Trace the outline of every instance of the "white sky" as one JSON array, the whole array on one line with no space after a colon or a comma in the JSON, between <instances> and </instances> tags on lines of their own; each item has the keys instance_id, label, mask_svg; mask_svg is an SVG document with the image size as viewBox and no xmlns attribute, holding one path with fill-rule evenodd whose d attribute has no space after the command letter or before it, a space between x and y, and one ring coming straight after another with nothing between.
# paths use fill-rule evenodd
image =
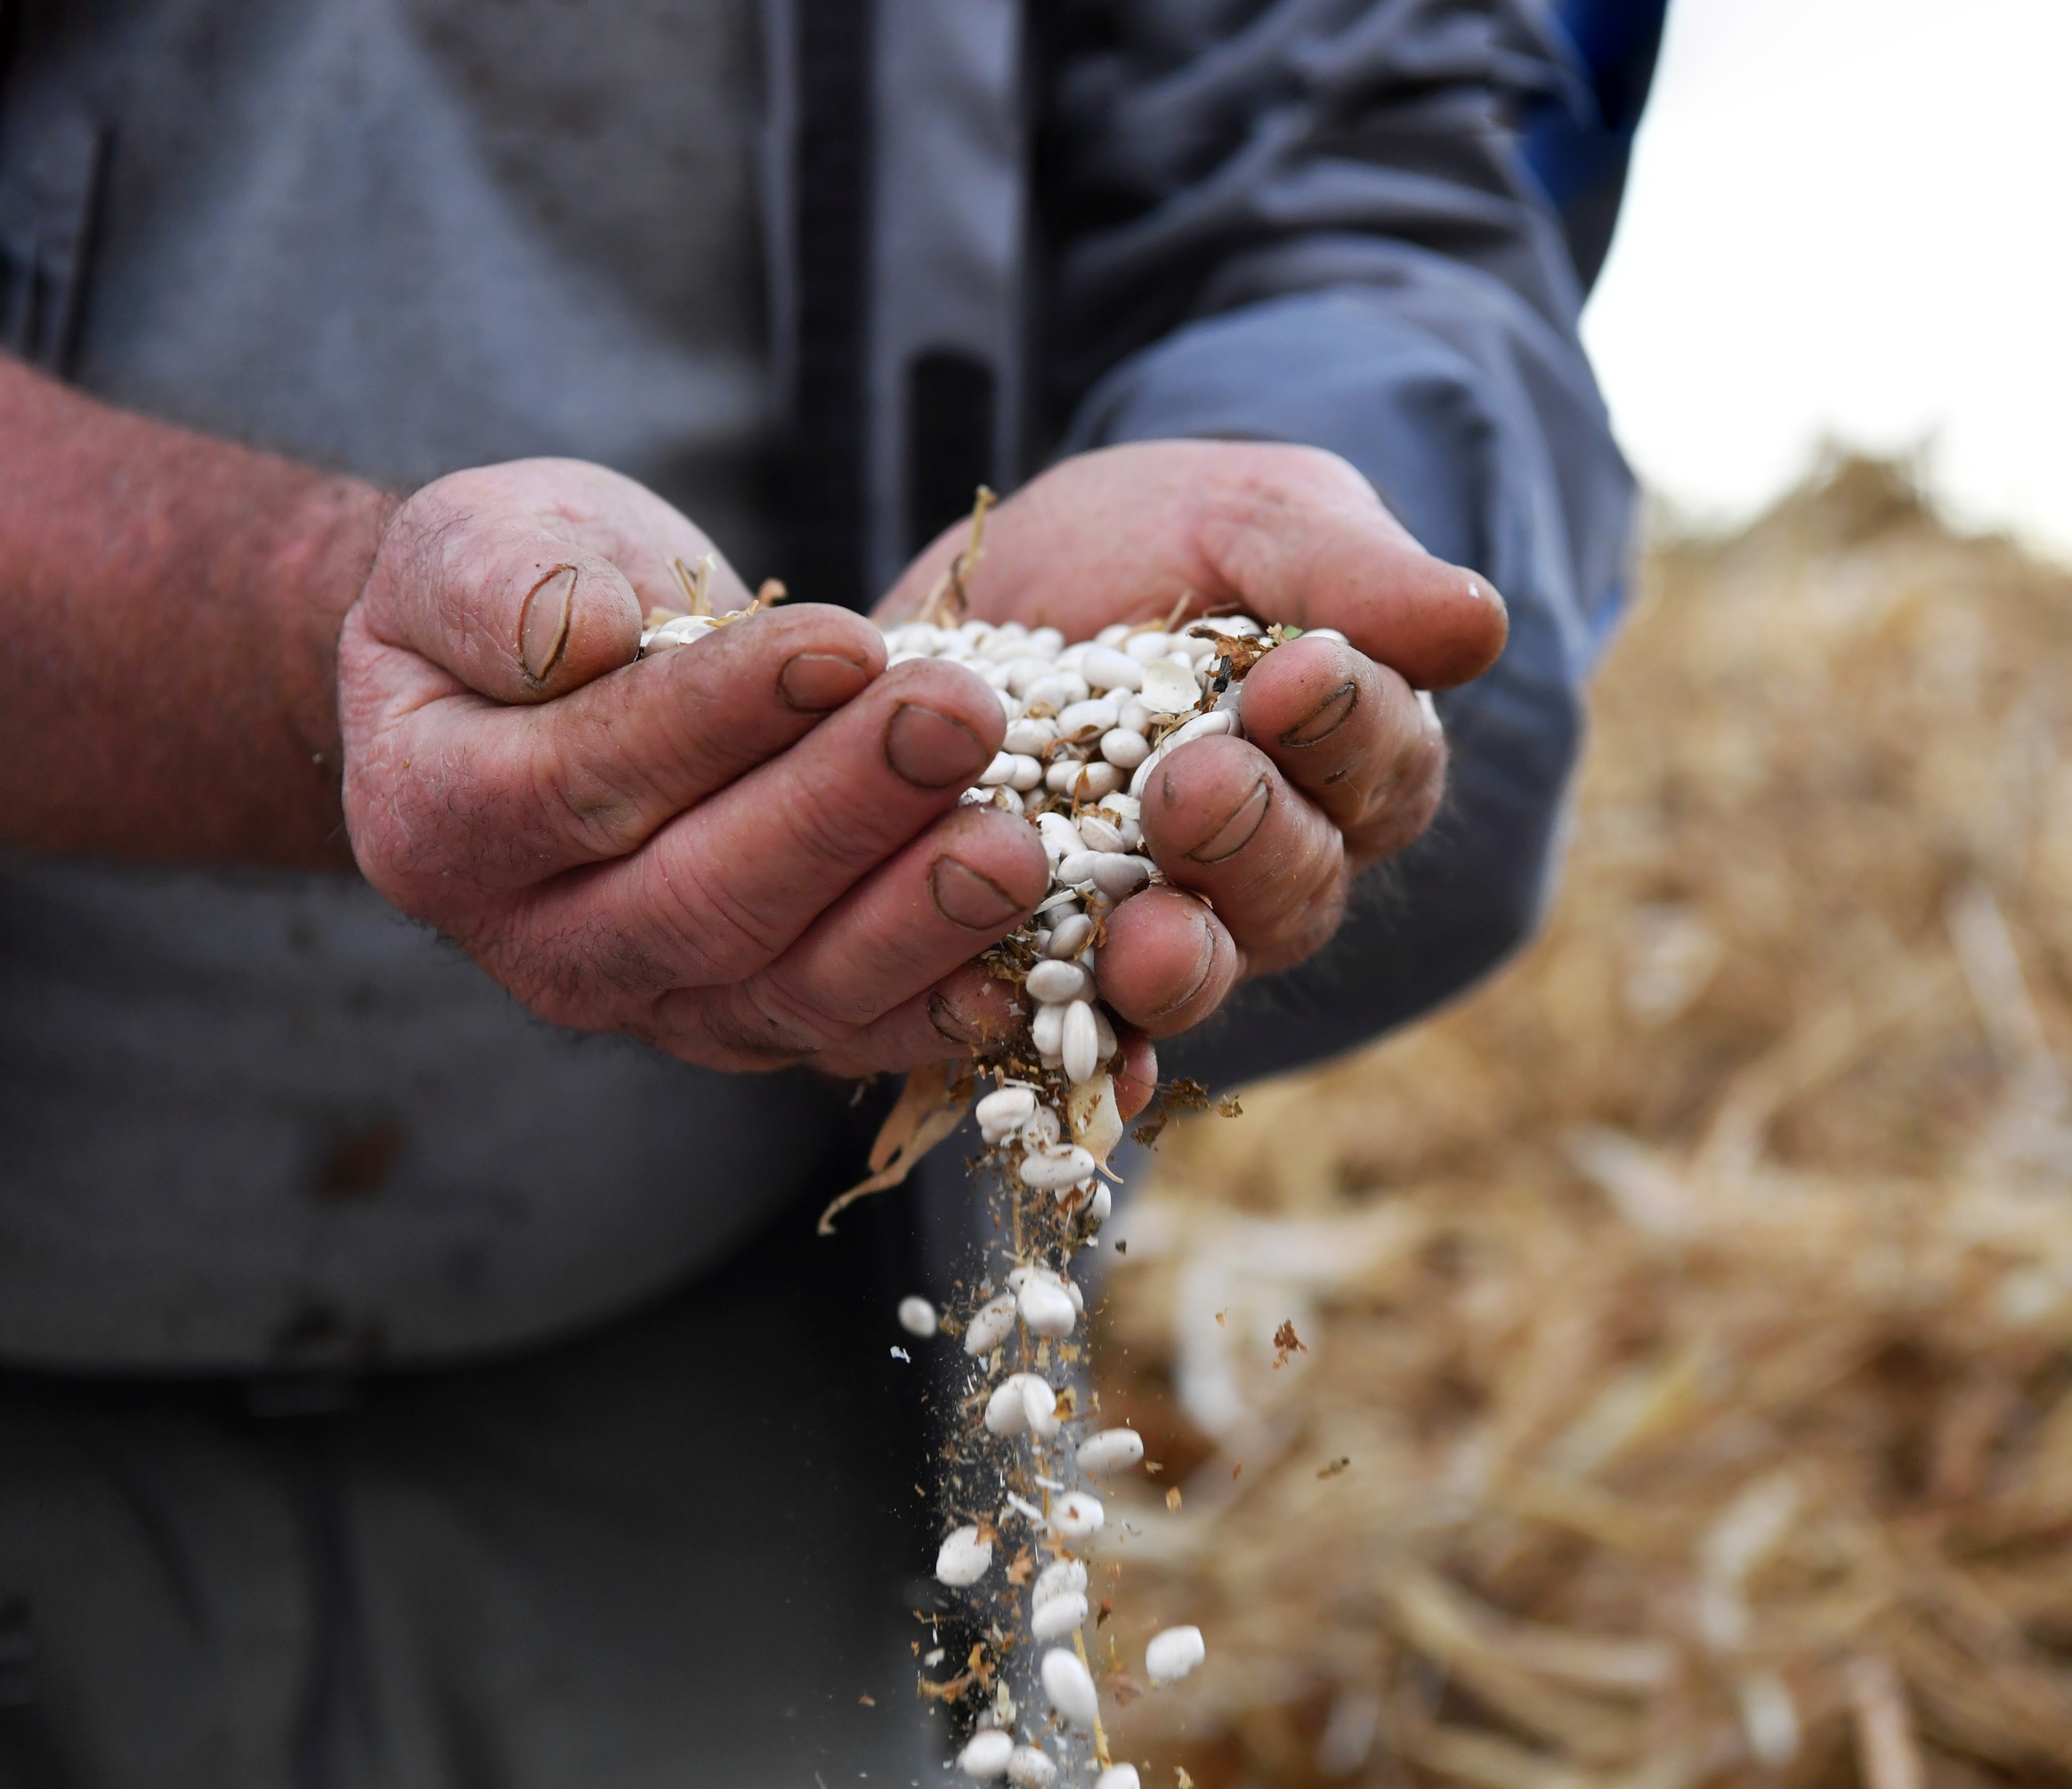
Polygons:
<instances>
[{"instance_id":1,"label":"white sky","mask_svg":"<svg viewBox=\"0 0 2072 1789\"><path fill-rule=\"evenodd\" d=\"M2072 0L1675 0L1617 239L1583 324L1622 442L1644 480L1693 518L1717 525L1745 518L1802 474L1824 436L1881 451L1923 450L1931 484L1962 525L2009 528L2058 556L2072 560Z\"/></svg>"}]
</instances>

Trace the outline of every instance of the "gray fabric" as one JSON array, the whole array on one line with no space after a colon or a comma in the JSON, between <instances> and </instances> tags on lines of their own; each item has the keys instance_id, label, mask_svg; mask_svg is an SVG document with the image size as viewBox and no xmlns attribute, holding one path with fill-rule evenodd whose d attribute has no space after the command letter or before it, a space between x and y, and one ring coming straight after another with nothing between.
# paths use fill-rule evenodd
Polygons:
<instances>
[{"instance_id":1,"label":"gray fabric","mask_svg":"<svg viewBox=\"0 0 2072 1789\"><path fill-rule=\"evenodd\" d=\"M28 9L0 147L18 165L86 112L113 126L114 143L77 376L113 401L380 479L406 482L486 460L544 452L600 459L646 479L712 528L752 578L768 533L760 466L772 422L754 153L761 77L753 0L473 3L459 0L85 0ZM797 1080L736 1080L684 1070L625 1042L575 1039L531 1021L483 975L349 878L167 873L6 856L0 878L0 1357L82 1366L176 1369L467 1354L556 1334L618 1309L716 1256L815 1170L823 1097Z\"/></svg>"},{"instance_id":2,"label":"gray fabric","mask_svg":"<svg viewBox=\"0 0 2072 1789\"><path fill-rule=\"evenodd\" d=\"M538 1360L428 1375L213 1389L0 1375L0 1779L14 1789L797 1789L936 1781L941 1728L914 1695L916 1607L931 1595L902 1572L927 1556L905 1446L919 1363L857 1346L875 1314L798 1212L711 1283Z\"/></svg>"},{"instance_id":3,"label":"gray fabric","mask_svg":"<svg viewBox=\"0 0 2072 1789\"><path fill-rule=\"evenodd\" d=\"M565 1332L608 1315L726 1251L770 1207L829 1174L824 1138L841 1097L800 1076L734 1078L690 1072L623 1040L574 1037L534 1022L470 964L348 878L130 871L0 857L0 1356L21 1362L175 1369L393 1361L472 1353Z\"/></svg>"},{"instance_id":4,"label":"gray fabric","mask_svg":"<svg viewBox=\"0 0 2072 1789\"><path fill-rule=\"evenodd\" d=\"M62 109L82 107L111 124L115 137L76 376L112 401L377 479L409 484L460 466L545 451L595 458L643 480L696 514L757 579L772 524L759 489L773 416L756 153L762 82L754 0L589 0L579 9L545 0L46 0L28 7L5 129L26 145Z\"/></svg>"},{"instance_id":5,"label":"gray fabric","mask_svg":"<svg viewBox=\"0 0 2072 1789\"><path fill-rule=\"evenodd\" d=\"M878 6L873 180L878 219L872 246L867 386L871 418L865 471L870 503L865 555L871 589L889 587L917 543L908 541L905 490L911 429L909 368L930 351L956 351L989 369L996 394L991 465L967 469L962 482L973 487L986 474L1006 488L1016 482L1022 430L1025 182L1029 122L1024 104L1022 7L1014 0L900 0Z\"/></svg>"}]
</instances>

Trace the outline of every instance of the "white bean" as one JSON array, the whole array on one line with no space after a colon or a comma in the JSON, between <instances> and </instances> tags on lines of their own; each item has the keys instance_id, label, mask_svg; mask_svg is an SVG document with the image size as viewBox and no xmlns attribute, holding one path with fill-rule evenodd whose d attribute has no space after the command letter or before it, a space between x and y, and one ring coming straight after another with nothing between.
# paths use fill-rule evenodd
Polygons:
<instances>
[{"instance_id":1,"label":"white bean","mask_svg":"<svg viewBox=\"0 0 2072 1789\"><path fill-rule=\"evenodd\" d=\"M1057 1115L1047 1107L1039 1107L1023 1128L1021 1134L1024 1142L1032 1146L1046 1147L1057 1142L1061 1134L1061 1126Z\"/></svg>"},{"instance_id":2,"label":"white bean","mask_svg":"<svg viewBox=\"0 0 2072 1789\"><path fill-rule=\"evenodd\" d=\"M1146 1673L1153 1684L1171 1683L1186 1677L1205 1660L1205 1642L1198 1626L1185 1625L1166 1629L1153 1636L1146 1647Z\"/></svg>"},{"instance_id":3,"label":"white bean","mask_svg":"<svg viewBox=\"0 0 2072 1789\"><path fill-rule=\"evenodd\" d=\"M1134 692L1142 685L1142 665L1125 652L1114 650L1111 645L1097 644L1089 649L1081 662L1081 671L1093 688Z\"/></svg>"},{"instance_id":4,"label":"white bean","mask_svg":"<svg viewBox=\"0 0 2072 1789\"><path fill-rule=\"evenodd\" d=\"M1132 1468L1143 1460L1145 1450L1140 1435L1125 1426L1099 1431L1081 1442L1076 1457L1081 1470L1095 1477L1105 1477Z\"/></svg>"},{"instance_id":5,"label":"white bean","mask_svg":"<svg viewBox=\"0 0 2072 1789\"><path fill-rule=\"evenodd\" d=\"M1008 785L1015 774L1016 762L1015 755L1003 750L997 753L982 773L979 781L981 787Z\"/></svg>"},{"instance_id":6,"label":"white bean","mask_svg":"<svg viewBox=\"0 0 2072 1789\"><path fill-rule=\"evenodd\" d=\"M1085 1563L1075 1560L1059 1559L1048 1566L1038 1574L1032 1591L1032 1607L1039 1607L1056 1596L1085 1592L1089 1583L1089 1575Z\"/></svg>"},{"instance_id":7,"label":"white bean","mask_svg":"<svg viewBox=\"0 0 2072 1789\"><path fill-rule=\"evenodd\" d=\"M1014 659L1007 667L1008 690L1028 705L1036 699L1031 694L1033 688L1055 676L1054 666L1047 660L1031 655Z\"/></svg>"},{"instance_id":8,"label":"white bean","mask_svg":"<svg viewBox=\"0 0 2072 1789\"><path fill-rule=\"evenodd\" d=\"M1096 862L1100 854L1086 848L1082 846L1080 850L1068 854L1057 861L1054 873L1060 882L1069 885L1078 885L1091 881Z\"/></svg>"},{"instance_id":9,"label":"white bean","mask_svg":"<svg viewBox=\"0 0 2072 1789\"><path fill-rule=\"evenodd\" d=\"M1213 710L1207 714L1194 716L1174 730L1138 766L1132 778L1129 792L1132 797L1140 797L1152 773L1171 752L1197 739L1235 732L1237 716L1227 710Z\"/></svg>"},{"instance_id":10,"label":"white bean","mask_svg":"<svg viewBox=\"0 0 2072 1789\"><path fill-rule=\"evenodd\" d=\"M1057 1533L1069 1541L1082 1541L1098 1532L1105 1524L1105 1509L1098 1499L1085 1492L1075 1491L1065 1494L1052 1506L1051 1521Z\"/></svg>"},{"instance_id":11,"label":"white bean","mask_svg":"<svg viewBox=\"0 0 2072 1789\"><path fill-rule=\"evenodd\" d=\"M988 1355L1013 1332L1017 1315L1017 1302L1013 1294L1002 1294L991 1299L973 1315L965 1332L963 1344L967 1353L976 1358Z\"/></svg>"},{"instance_id":12,"label":"white bean","mask_svg":"<svg viewBox=\"0 0 2072 1789\"><path fill-rule=\"evenodd\" d=\"M1040 1005L1031 1022L1032 1040L1040 1055L1047 1057L1058 1056L1062 1050L1064 1007L1056 1005Z\"/></svg>"},{"instance_id":13,"label":"white bean","mask_svg":"<svg viewBox=\"0 0 2072 1789\"><path fill-rule=\"evenodd\" d=\"M1056 1439L1063 1425L1056 1413L1056 1401L1055 1393L1040 1377L1026 1375L1020 1393L1027 1428L1037 1438L1046 1441Z\"/></svg>"},{"instance_id":14,"label":"white bean","mask_svg":"<svg viewBox=\"0 0 2072 1789\"><path fill-rule=\"evenodd\" d=\"M1010 724L1003 739L1003 749L1008 752L1039 757L1057 738L1056 724L1051 720L1021 718Z\"/></svg>"},{"instance_id":15,"label":"white bean","mask_svg":"<svg viewBox=\"0 0 2072 1789\"><path fill-rule=\"evenodd\" d=\"M1151 749L1142 733L1118 726L1104 734L1099 743L1099 750L1104 760L1121 770L1134 770Z\"/></svg>"},{"instance_id":16,"label":"white bean","mask_svg":"<svg viewBox=\"0 0 2072 1789\"><path fill-rule=\"evenodd\" d=\"M1091 993L1091 977L1078 962L1048 959L1038 963L1029 970L1024 984L1031 997L1040 1003L1048 1005L1082 1001Z\"/></svg>"},{"instance_id":17,"label":"white bean","mask_svg":"<svg viewBox=\"0 0 2072 1789\"><path fill-rule=\"evenodd\" d=\"M1048 1789L1056 1777L1056 1767L1040 1748L1024 1744L1016 1746L1010 1755L1007 1767L1008 1780L1016 1789Z\"/></svg>"},{"instance_id":18,"label":"white bean","mask_svg":"<svg viewBox=\"0 0 2072 1789\"><path fill-rule=\"evenodd\" d=\"M1047 953L1051 958L1062 960L1073 960L1094 931L1094 921L1083 913L1076 913L1058 921L1050 933Z\"/></svg>"},{"instance_id":19,"label":"white bean","mask_svg":"<svg viewBox=\"0 0 2072 1789\"><path fill-rule=\"evenodd\" d=\"M1084 1217L1090 1226L1097 1228L1105 1222L1113 1210L1113 1194L1108 1185L1103 1181L1097 1185L1084 1210Z\"/></svg>"},{"instance_id":20,"label":"white bean","mask_svg":"<svg viewBox=\"0 0 2072 1789\"><path fill-rule=\"evenodd\" d=\"M1036 822L1047 854L1055 864L1068 855L1086 850L1084 841L1069 818L1060 814L1046 813L1038 816Z\"/></svg>"},{"instance_id":21,"label":"white bean","mask_svg":"<svg viewBox=\"0 0 2072 1789\"><path fill-rule=\"evenodd\" d=\"M997 1778L1007 1771L1015 1745L1011 1735L999 1729L988 1729L975 1734L960 1752L958 1761L959 1769L967 1776L982 1780Z\"/></svg>"},{"instance_id":22,"label":"white bean","mask_svg":"<svg viewBox=\"0 0 2072 1789\"><path fill-rule=\"evenodd\" d=\"M1098 1032L1089 1003L1082 999L1075 999L1066 1007L1061 1031L1059 1051L1067 1078L1074 1085L1089 1081L1100 1066Z\"/></svg>"},{"instance_id":23,"label":"white bean","mask_svg":"<svg viewBox=\"0 0 2072 1789\"><path fill-rule=\"evenodd\" d=\"M1119 711L1118 725L1121 729L1141 734L1148 733L1153 717L1141 698L1134 696L1122 703Z\"/></svg>"},{"instance_id":24,"label":"white bean","mask_svg":"<svg viewBox=\"0 0 2072 1789\"><path fill-rule=\"evenodd\" d=\"M1066 643L1062 631L1051 626L1043 626L1033 630L1030 636L1030 644L1033 650L1047 656L1056 657L1066 648Z\"/></svg>"},{"instance_id":25,"label":"white bean","mask_svg":"<svg viewBox=\"0 0 2072 1789\"><path fill-rule=\"evenodd\" d=\"M1099 1059L1104 1063L1113 1059L1119 1047L1117 1039L1105 1012L1100 1005L1096 1004L1092 1009L1097 1030L1097 1040Z\"/></svg>"},{"instance_id":26,"label":"white bean","mask_svg":"<svg viewBox=\"0 0 2072 1789\"><path fill-rule=\"evenodd\" d=\"M1119 852L1097 854L1089 878L1099 890L1114 901L1123 899L1149 879L1156 866L1149 858Z\"/></svg>"},{"instance_id":27,"label":"white bean","mask_svg":"<svg viewBox=\"0 0 2072 1789\"><path fill-rule=\"evenodd\" d=\"M1040 1670L1045 1693L1052 1707L1070 1724L1082 1730L1090 1730L1098 1720L1098 1697L1090 1672L1075 1653L1057 1647L1044 1654Z\"/></svg>"},{"instance_id":28,"label":"white bean","mask_svg":"<svg viewBox=\"0 0 2072 1789\"><path fill-rule=\"evenodd\" d=\"M1032 792L1042 783L1046 766L1040 757L1029 754L1009 754L1009 773L1006 780L1009 787L1019 792Z\"/></svg>"},{"instance_id":29,"label":"white bean","mask_svg":"<svg viewBox=\"0 0 2072 1789\"><path fill-rule=\"evenodd\" d=\"M1087 728L1097 728L1103 733L1117 725L1118 704L1111 698L1098 697L1073 703L1063 710L1056 718L1061 735L1069 736Z\"/></svg>"},{"instance_id":30,"label":"white bean","mask_svg":"<svg viewBox=\"0 0 2072 1789\"><path fill-rule=\"evenodd\" d=\"M1028 1121L1037 1109L1037 1095L1032 1088L1008 1085L983 1097L977 1102L974 1112L987 1143L999 1143Z\"/></svg>"},{"instance_id":31,"label":"white bean","mask_svg":"<svg viewBox=\"0 0 2072 1789\"><path fill-rule=\"evenodd\" d=\"M1141 1789L1140 1777L1137 1767L1127 1762L1113 1764L1101 1773L1095 1782L1094 1789Z\"/></svg>"},{"instance_id":32,"label":"white bean","mask_svg":"<svg viewBox=\"0 0 2072 1789\"><path fill-rule=\"evenodd\" d=\"M1008 1437L1019 1434L1030 1427L1029 1417L1032 1401L1047 1414L1055 1410L1056 1399L1048 1386L1034 1374L1017 1373L1008 1376L991 1394L983 1419L985 1429L995 1436ZM1031 1393L1031 1387L1040 1388L1040 1396Z\"/></svg>"},{"instance_id":33,"label":"white bean","mask_svg":"<svg viewBox=\"0 0 2072 1789\"><path fill-rule=\"evenodd\" d=\"M1075 1145L1056 1150L1031 1151L1024 1158L1019 1172L1024 1184L1037 1190L1054 1190L1072 1186L1095 1174L1097 1165L1089 1152Z\"/></svg>"},{"instance_id":34,"label":"white bean","mask_svg":"<svg viewBox=\"0 0 2072 1789\"><path fill-rule=\"evenodd\" d=\"M936 1572L938 1581L950 1587L962 1588L977 1583L990 1568L992 1554L991 1541L981 1538L976 1525L967 1525L955 1530L943 1541L939 1548Z\"/></svg>"},{"instance_id":35,"label":"white bean","mask_svg":"<svg viewBox=\"0 0 2072 1789\"><path fill-rule=\"evenodd\" d=\"M1084 766L1071 792L1082 800L1095 802L1120 789L1125 781L1125 772L1105 758L1089 760Z\"/></svg>"},{"instance_id":36,"label":"white bean","mask_svg":"<svg viewBox=\"0 0 2072 1789\"><path fill-rule=\"evenodd\" d=\"M1061 1338L1072 1332L1077 1315L1071 1299L1061 1284L1054 1281L1032 1277L1021 1287L1018 1296L1020 1315L1031 1332L1041 1337Z\"/></svg>"},{"instance_id":37,"label":"white bean","mask_svg":"<svg viewBox=\"0 0 2072 1789\"><path fill-rule=\"evenodd\" d=\"M1034 1606L1030 1624L1032 1637L1040 1643L1064 1639L1083 1626L1089 1614L1089 1603L1085 1594L1076 1592L1055 1597Z\"/></svg>"},{"instance_id":38,"label":"white bean","mask_svg":"<svg viewBox=\"0 0 2072 1789\"><path fill-rule=\"evenodd\" d=\"M1124 650L1129 656L1143 666L1163 659L1174 650L1179 637L1166 632L1149 631L1135 635L1128 641Z\"/></svg>"},{"instance_id":39,"label":"white bean","mask_svg":"<svg viewBox=\"0 0 2072 1789\"><path fill-rule=\"evenodd\" d=\"M935 1308L928 1299L916 1295L911 1295L902 1299L897 1308L897 1317L902 1328L911 1334L924 1339L933 1337L937 1332L939 1320Z\"/></svg>"},{"instance_id":40,"label":"white bean","mask_svg":"<svg viewBox=\"0 0 2072 1789\"><path fill-rule=\"evenodd\" d=\"M1141 696L1142 703L1154 715L1178 715L1193 709L1199 702L1201 692L1192 671L1164 659L1146 666Z\"/></svg>"},{"instance_id":41,"label":"white bean","mask_svg":"<svg viewBox=\"0 0 2072 1789\"><path fill-rule=\"evenodd\" d=\"M1123 849L1121 832L1113 823L1097 811L1081 814L1077 823L1082 838L1089 847L1098 852L1113 852Z\"/></svg>"}]
</instances>

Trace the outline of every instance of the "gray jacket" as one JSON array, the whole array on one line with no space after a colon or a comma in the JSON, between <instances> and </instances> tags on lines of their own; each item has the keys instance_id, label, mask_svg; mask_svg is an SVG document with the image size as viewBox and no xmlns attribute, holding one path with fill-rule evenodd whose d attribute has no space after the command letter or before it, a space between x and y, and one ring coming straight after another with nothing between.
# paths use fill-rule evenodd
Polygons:
<instances>
[{"instance_id":1,"label":"gray jacket","mask_svg":"<svg viewBox=\"0 0 2072 1789\"><path fill-rule=\"evenodd\" d=\"M669 329L672 192L634 163L611 198L648 230L584 254L507 203L512 174L452 124L467 94L439 57L471 14L460 0L28 0L0 94L0 321L8 344L117 401L391 481L523 452L576 452L700 496L701 521L785 544L794 589L862 601L986 478L1003 486L1072 448L1179 434L1302 441L1345 455L1433 552L1486 571L1511 603L1512 642L1492 674L1441 700L1455 757L1451 799L1433 833L1377 880L1333 948L1303 969L1254 986L1166 1062L1216 1083L1298 1064L1369 1039L1464 989L1527 935L1545 902L1587 673L1619 607L1631 490L1574 332L1581 289L1557 220L1518 156L1518 117L1576 97L1574 61L1532 0L773 0L710 53L753 58L740 129L755 134L753 208L767 255L759 291L732 282L690 347ZM833 1102L803 1078L726 1078L534 1024L463 959L347 878L39 861L14 854L0 872L0 1358L76 1367L206 1370L457 1356L541 1340L616 1312L720 1257L763 1213L832 1172ZM639 32L724 24L726 6L626 0L625 105L669 127L638 54ZM728 444L785 433L783 497L767 500ZM774 319L768 339L729 347L727 317Z\"/></svg>"}]
</instances>

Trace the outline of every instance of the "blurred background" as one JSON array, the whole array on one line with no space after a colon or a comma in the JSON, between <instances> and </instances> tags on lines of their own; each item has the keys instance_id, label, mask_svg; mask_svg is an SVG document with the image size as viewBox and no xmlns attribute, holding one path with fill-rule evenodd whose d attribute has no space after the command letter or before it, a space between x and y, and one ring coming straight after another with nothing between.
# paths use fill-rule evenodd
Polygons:
<instances>
[{"instance_id":1,"label":"blurred background","mask_svg":"<svg viewBox=\"0 0 2072 1789\"><path fill-rule=\"evenodd\" d=\"M2072 5L2051 0L1673 0L1613 248L1585 317L1584 333L1627 452L1652 488L1688 521L1716 530L1744 522L1803 475L1824 441L1918 459L1939 499L1963 527L2010 529L2032 547L2072 561L2072 363L2064 320L2072 294L2072 111L2064 87L2072 61Z\"/></svg>"},{"instance_id":2,"label":"blurred background","mask_svg":"<svg viewBox=\"0 0 2072 1789\"><path fill-rule=\"evenodd\" d=\"M1602 672L1567 874L1542 941L1459 1008L1348 1063L1245 1092L1243 1116L1176 1124L1131 1210L1108 1292L1103 1409L1143 1429L1159 1469L1125 1494L1113 1662L1126 1673L1152 1628L1200 1622L1210 1661L1187 1683L1129 1703L1118 1745L1163 1785L1472 1785L1492 1789L1968 1789L2072 1785L2072 536L2071 355L2065 346L2072 8L2057 0L1675 0L1623 217L1586 328L1624 444L1655 497L1631 622Z\"/></svg>"}]
</instances>

